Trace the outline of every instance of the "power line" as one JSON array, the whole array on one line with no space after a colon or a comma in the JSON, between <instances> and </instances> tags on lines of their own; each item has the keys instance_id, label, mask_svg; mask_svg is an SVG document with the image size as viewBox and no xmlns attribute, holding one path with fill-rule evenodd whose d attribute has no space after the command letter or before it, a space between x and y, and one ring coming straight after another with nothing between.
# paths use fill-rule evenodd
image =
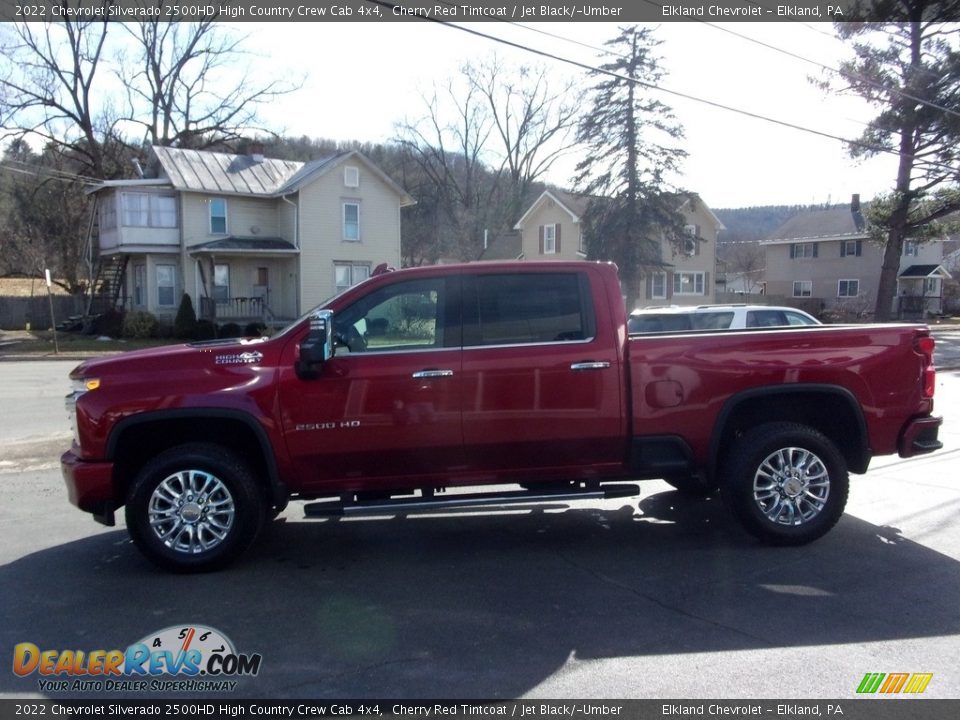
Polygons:
<instances>
[{"instance_id":1,"label":"power line","mask_svg":"<svg viewBox=\"0 0 960 720\"><path fill-rule=\"evenodd\" d=\"M30 165L22 161L7 159L0 162L0 168L4 169L11 172L40 178L58 180L66 182L79 182L83 184L92 186L99 185L100 181L85 176L49 168L30 169ZM27 166L27 168L14 167L11 163L17 163L21 165Z\"/></svg>"},{"instance_id":2,"label":"power line","mask_svg":"<svg viewBox=\"0 0 960 720\"><path fill-rule=\"evenodd\" d=\"M791 129L840 142L874 152L900 157L901 152L889 148L846 138L823 131L810 128L702 98L602 69L574 59L564 57L547 51L534 48L471 28L426 16L423 20L479 37L559 62L578 67L591 73L605 75L653 90L677 97ZM914 156L914 159L925 163L929 167L936 167L956 175L958 169L938 163L924 161ZM384 0L367 0L367 2L389 8L393 8L398 6Z\"/></svg>"},{"instance_id":3,"label":"power line","mask_svg":"<svg viewBox=\"0 0 960 720\"><path fill-rule=\"evenodd\" d=\"M892 93L904 98L909 99L926 106L937 109L954 116L960 118L960 112L927 100L922 99L897 88L891 88L858 74L849 73L795 53L709 22L701 23L712 28L793 58L837 74L844 78L864 83L877 89ZM651 0L643 0L647 3Z\"/></svg>"},{"instance_id":4,"label":"power line","mask_svg":"<svg viewBox=\"0 0 960 720\"><path fill-rule=\"evenodd\" d=\"M698 21L703 25L801 61L845 78L862 82L873 87L942 111L960 118L960 112L928 100L917 97L897 88L887 87L861 75L847 72L766 42L759 40L707 21ZM556 39L604 54L627 59L624 55L561 35L508 20L499 20L500 22L518 27L531 32ZM666 6L655 0L641 0L647 4L662 8ZM818 33L836 40L835 36L803 23ZM761 8L767 8L761 3L748 1L748 4ZM442 4L453 6L448 0L438 0ZM869 123L851 119L858 124L868 126Z\"/></svg>"}]
</instances>

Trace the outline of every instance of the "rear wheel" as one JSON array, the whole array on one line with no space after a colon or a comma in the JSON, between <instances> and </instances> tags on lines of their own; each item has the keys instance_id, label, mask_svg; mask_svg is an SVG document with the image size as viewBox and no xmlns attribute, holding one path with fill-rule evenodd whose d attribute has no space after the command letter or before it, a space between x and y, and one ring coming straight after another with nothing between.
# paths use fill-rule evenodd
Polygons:
<instances>
[{"instance_id":1,"label":"rear wheel","mask_svg":"<svg viewBox=\"0 0 960 720\"><path fill-rule=\"evenodd\" d=\"M843 513L849 490L848 472L843 456L826 436L811 427L790 423L771 423L756 427L740 437L728 455L728 465L721 488L725 501L746 530L763 541L778 545L799 545L809 543L825 534L836 524Z\"/></svg>"},{"instance_id":2,"label":"rear wheel","mask_svg":"<svg viewBox=\"0 0 960 720\"><path fill-rule=\"evenodd\" d=\"M151 561L167 569L180 572L212 571L225 565L250 546L261 529L266 513L263 495L248 467L231 452L219 446L205 443L191 443L168 449L146 464L137 475L128 494L125 513L128 531L135 544Z\"/></svg>"}]
</instances>

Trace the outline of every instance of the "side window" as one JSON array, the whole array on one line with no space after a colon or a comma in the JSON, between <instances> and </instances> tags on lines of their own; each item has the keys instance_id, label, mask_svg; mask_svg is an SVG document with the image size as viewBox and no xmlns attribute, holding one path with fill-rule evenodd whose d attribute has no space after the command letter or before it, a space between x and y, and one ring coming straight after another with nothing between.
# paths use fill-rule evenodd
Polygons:
<instances>
[{"instance_id":1,"label":"side window","mask_svg":"<svg viewBox=\"0 0 960 720\"><path fill-rule=\"evenodd\" d=\"M692 314L693 326L696 329L711 330L718 330L729 329L732 323L734 316L734 312L706 312Z\"/></svg>"},{"instance_id":2,"label":"side window","mask_svg":"<svg viewBox=\"0 0 960 720\"><path fill-rule=\"evenodd\" d=\"M771 327L784 326L788 324L783 312L776 310L765 310L761 311L749 311L747 315L747 322L746 326L749 328L760 327Z\"/></svg>"},{"instance_id":3,"label":"side window","mask_svg":"<svg viewBox=\"0 0 960 720\"><path fill-rule=\"evenodd\" d=\"M788 324L792 326L805 326L814 324L816 323L807 316L797 313L787 312L785 313Z\"/></svg>"},{"instance_id":4,"label":"side window","mask_svg":"<svg viewBox=\"0 0 960 720\"><path fill-rule=\"evenodd\" d=\"M400 351L431 349L446 346L445 319L448 300L447 285L443 279L427 279L403 282L387 286L361 298L335 316L334 328L337 353Z\"/></svg>"},{"instance_id":5,"label":"side window","mask_svg":"<svg viewBox=\"0 0 960 720\"><path fill-rule=\"evenodd\" d=\"M595 334L595 321L587 276L580 273L527 273L529 274L480 275L464 278L464 346L478 346L533 344L590 340Z\"/></svg>"},{"instance_id":6,"label":"side window","mask_svg":"<svg viewBox=\"0 0 960 720\"><path fill-rule=\"evenodd\" d=\"M227 201L222 198L211 198L209 202L209 212L210 234L227 234Z\"/></svg>"}]
</instances>

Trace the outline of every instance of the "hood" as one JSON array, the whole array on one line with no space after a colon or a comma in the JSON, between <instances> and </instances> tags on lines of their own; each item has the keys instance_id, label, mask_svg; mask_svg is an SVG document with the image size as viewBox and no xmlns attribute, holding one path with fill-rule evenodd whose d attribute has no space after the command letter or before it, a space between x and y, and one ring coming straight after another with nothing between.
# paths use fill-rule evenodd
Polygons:
<instances>
[{"instance_id":1,"label":"hood","mask_svg":"<svg viewBox=\"0 0 960 720\"><path fill-rule=\"evenodd\" d=\"M260 361L271 342L268 338L251 339L232 339L214 340L141 349L84 361L70 373L71 379L135 371L148 373L152 370L167 371L176 366L196 366L200 364L233 365L251 364Z\"/></svg>"}]
</instances>

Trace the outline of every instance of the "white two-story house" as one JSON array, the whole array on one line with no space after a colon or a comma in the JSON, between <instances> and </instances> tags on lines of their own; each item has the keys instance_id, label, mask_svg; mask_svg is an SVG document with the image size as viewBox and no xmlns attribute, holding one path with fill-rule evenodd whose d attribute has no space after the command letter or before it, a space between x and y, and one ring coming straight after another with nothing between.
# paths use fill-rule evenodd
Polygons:
<instances>
[{"instance_id":1,"label":"white two-story house","mask_svg":"<svg viewBox=\"0 0 960 720\"><path fill-rule=\"evenodd\" d=\"M167 321L174 317L184 292L191 296L198 315L220 322L250 320L277 322L294 318L325 299L368 277L378 265L400 266L400 209L415 202L409 195L362 153L351 151L306 163L265 158L257 146L248 156L164 147L152 147L157 169L157 178L105 182L89 191L96 200L101 260L119 282L118 303L125 309L146 310Z\"/></svg>"},{"instance_id":2,"label":"white two-story house","mask_svg":"<svg viewBox=\"0 0 960 720\"><path fill-rule=\"evenodd\" d=\"M765 283L767 293L818 303L824 309L836 310L854 317L870 317L875 307L884 252L883 246L871 240L859 195L853 195L851 204L802 212L789 219L761 243L765 253ZM944 267L944 241L940 238L921 243L911 240L905 241L900 258L897 283L897 295L891 311L901 317L922 317L929 313L940 313L943 309L944 283L952 278Z\"/></svg>"},{"instance_id":3,"label":"white two-story house","mask_svg":"<svg viewBox=\"0 0 960 720\"><path fill-rule=\"evenodd\" d=\"M709 304L715 301L716 250L718 233L724 226L704 202L696 198L681 200L680 212L684 215L688 237L680 249L661 237L662 267L645 271L641 280L642 296L639 301L641 306L672 304L683 305ZM585 233L589 232L582 221L590 198L550 188L539 196L513 227L521 232L514 256L530 260L587 260ZM491 248L484 258L504 257L503 248Z\"/></svg>"}]
</instances>

